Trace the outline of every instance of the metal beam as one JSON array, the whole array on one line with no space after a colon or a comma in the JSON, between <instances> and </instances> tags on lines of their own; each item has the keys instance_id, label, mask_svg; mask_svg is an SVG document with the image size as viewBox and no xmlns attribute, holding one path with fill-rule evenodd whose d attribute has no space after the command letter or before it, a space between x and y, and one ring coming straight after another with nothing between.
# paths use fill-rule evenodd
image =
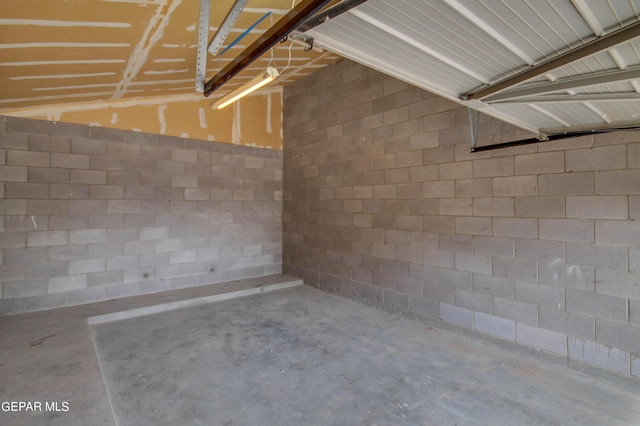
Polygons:
<instances>
[{"instance_id":1,"label":"metal beam","mask_svg":"<svg viewBox=\"0 0 640 426\"><path fill-rule=\"evenodd\" d=\"M640 94L633 92L634 93L605 93L587 94L571 95L567 94L553 95L548 95L521 97L499 101L487 101L487 103L492 104L532 103L568 103L591 102L624 101L640 101Z\"/></svg>"},{"instance_id":2,"label":"metal beam","mask_svg":"<svg viewBox=\"0 0 640 426\"><path fill-rule=\"evenodd\" d=\"M229 80L270 49L270 48L283 39L298 26L331 0L303 0L282 18L272 27L263 34L237 57L228 64L217 74L206 83L205 87L204 96L206 97Z\"/></svg>"},{"instance_id":3,"label":"metal beam","mask_svg":"<svg viewBox=\"0 0 640 426\"><path fill-rule=\"evenodd\" d=\"M209 53L215 56L218 52L234 25L249 0L236 0L234 4L231 8L209 44L208 49Z\"/></svg>"},{"instance_id":4,"label":"metal beam","mask_svg":"<svg viewBox=\"0 0 640 426\"><path fill-rule=\"evenodd\" d=\"M588 86L611 83L640 78L640 66L617 71L606 71L587 75L583 75L529 86L517 89L506 91L485 97L483 101L488 103L506 101L522 97L542 95L548 93L568 90Z\"/></svg>"},{"instance_id":5,"label":"metal beam","mask_svg":"<svg viewBox=\"0 0 640 426\"><path fill-rule=\"evenodd\" d=\"M640 36L640 20L629 25L557 56L533 66L510 77L504 79L479 90L470 92L461 97L462 100L472 100L476 99L481 100L493 94L510 88L523 82L578 60L585 58L633 38Z\"/></svg>"},{"instance_id":6,"label":"metal beam","mask_svg":"<svg viewBox=\"0 0 640 426\"><path fill-rule=\"evenodd\" d=\"M206 66L207 62L206 45L208 34L210 11L210 0L200 0L200 9L198 27L198 34L197 57L196 66L195 89L196 91L201 93L203 92L206 78Z\"/></svg>"},{"instance_id":7,"label":"metal beam","mask_svg":"<svg viewBox=\"0 0 640 426\"><path fill-rule=\"evenodd\" d=\"M313 16L302 23L297 29L301 32L305 32L342 14L361 4L366 2L368 0L343 0L335 5L318 14Z\"/></svg>"},{"instance_id":8,"label":"metal beam","mask_svg":"<svg viewBox=\"0 0 640 426\"><path fill-rule=\"evenodd\" d=\"M546 128L540 129L540 133L553 134L562 134L576 132L594 132L606 130L640 129L640 124L638 120L630 120L614 122L604 124L600 123L594 124L578 125L567 127L562 127Z\"/></svg>"}]
</instances>

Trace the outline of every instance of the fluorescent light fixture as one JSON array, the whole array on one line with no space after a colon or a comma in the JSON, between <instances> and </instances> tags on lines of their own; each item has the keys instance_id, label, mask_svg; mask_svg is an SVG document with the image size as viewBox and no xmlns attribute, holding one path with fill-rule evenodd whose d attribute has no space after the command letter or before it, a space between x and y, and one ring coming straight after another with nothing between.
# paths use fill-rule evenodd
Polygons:
<instances>
[{"instance_id":1,"label":"fluorescent light fixture","mask_svg":"<svg viewBox=\"0 0 640 426\"><path fill-rule=\"evenodd\" d=\"M239 88L233 91L211 104L211 109L221 109L227 106L245 96L253 92L275 80L280 75L276 68L269 66L265 72L246 83Z\"/></svg>"}]
</instances>

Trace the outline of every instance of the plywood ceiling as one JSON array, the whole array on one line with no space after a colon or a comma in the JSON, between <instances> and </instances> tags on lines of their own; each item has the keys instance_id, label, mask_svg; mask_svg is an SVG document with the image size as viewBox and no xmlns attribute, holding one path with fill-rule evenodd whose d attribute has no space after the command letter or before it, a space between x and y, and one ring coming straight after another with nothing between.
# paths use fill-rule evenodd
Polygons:
<instances>
[{"instance_id":1,"label":"plywood ceiling","mask_svg":"<svg viewBox=\"0 0 640 426\"><path fill-rule=\"evenodd\" d=\"M124 101L141 102L178 96L203 97L195 91L196 56L198 32L199 0L3 0L0 12L0 114L32 109L45 111L55 105L103 102L107 104ZM255 76L270 64L278 67L282 76L273 86L287 84L335 61L339 57L327 51L305 51L303 47L287 42L275 46L271 51L260 58L213 95L211 99L222 95ZM267 13L272 13L222 56L208 56L207 78L214 75L293 7L293 0L250 0L226 41L225 47ZM234 0L211 0L209 39L213 36L233 4Z\"/></svg>"}]
</instances>

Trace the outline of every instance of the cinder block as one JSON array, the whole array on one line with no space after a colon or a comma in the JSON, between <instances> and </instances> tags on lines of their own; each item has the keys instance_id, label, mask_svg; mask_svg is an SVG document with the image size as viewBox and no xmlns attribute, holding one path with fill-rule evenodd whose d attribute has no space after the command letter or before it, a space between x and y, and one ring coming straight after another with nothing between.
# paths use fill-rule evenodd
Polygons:
<instances>
[{"instance_id":1,"label":"cinder block","mask_svg":"<svg viewBox=\"0 0 640 426\"><path fill-rule=\"evenodd\" d=\"M414 297L410 296L408 301L409 305L409 310L411 313L422 317L436 319L438 318L438 303L436 302L419 297Z\"/></svg>"},{"instance_id":2,"label":"cinder block","mask_svg":"<svg viewBox=\"0 0 640 426\"><path fill-rule=\"evenodd\" d=\"M25 215L27 212L27 200L23 199L0 199L0 210L6 215Z\"/></svg>"},{"instance_id":3,"label":"cinder block","mask_svg":"<svg viewBox=\"0 0 640 426\"><path fill-rule=\"evenodd\" d=\"M640 247L640 222L634 221L608 221L600 220L595 222L595 238L596 244L602 244L629 247Z\"/></svg>"},{"instance_id":4,"label":"cinder block","mask_svg":"<svg viewBox=\"0 0 640 426\"><path fill-rule=\"evenodd\" d=\"M515 240L511 238L504 238L475 235L473 240L474 244L473 249L474 254L488 256L493 256L495 255L505 257L515 257ZM481 219L480 217L475 219Z\"/></svg>"},{"instance_id":5,"label":"cinder block","mask_svg":"<svg viewBox=\"0 0 640 426\"><path fill-rule=\"evenodd\" d=\"M563 309L565 305L564 300L564 288L562 287L518 280L515 283L515 298L518 300L544 306L553 307L559 309Z\"/></svg>"},{"instance_id":6,"label":"cinder block","mask_svg":"<svg viewBox=\"0 0 640 426\"><path fill-rule=\"evenodd\" d=\"M593 291L595 287L594 284L594 268L588 265L581 266L574 264L568 264L558 261L552 262L539 262L539 282L542 283Z\"/></svg>"},{"instance_id":7,"label":"cinder block","mask_svg":"<svg viewBox=\"0 0 640 426\"><path fill-rule=\"evenodd\" d=\"M600 319L596 319L596 341L605 345L627 351L638 353L640 353L640 327L628 324Z\"/></svg>"},{"instance_id":8,"label":"cinder block","mask_svg":"<svg viewBox=\"0 0 640 426\"><path fill-rule=\"evenodd\" d=\"M539 195L592 195L594 188L594 178L593 173L563 173L561 174L555 174L541 175L538 179Z\"/></svg>"},{"instance_id":9,"label":"cinder block","mask_svg":"<svg viewBox=\"0 0 640 426\"><path fill-rule=\"evenodd\" d=\"M514 198L499 198L474 198L474 216L503 217L512 217L515 215Z\"/></svg>"},{"instance_id":10,"label":"cinder block","mask_svg":"<svg viewBox=\"0 0 640 426\"><path fill-rule=\"evenodd\" d=\"M590 341L575 337L569 336L568 341L568 352L569 358L619 373L628 374L630 370L630 353L616 348L612 348Z\"/></svg>"},{"instance_id":11,"label":"cinder block","mask_svg":"<svg viewBox=\"0 0 640 426\"><path fill-rule=\"evenodd\" d=\"M427 198L455 198L455 181L438 181L434 182L423 182L423 196Z\"/></svg>"},{"instance_id":12,"label":"cinder block","mask_svg":"<svg viewBox=\"0 0 640 426\"><path fill-rule=\"evenodd\" d=\"M107 205L107 213L140 213L140 200L108 200Z\"/></svg>"},{"instance_id":13,"label":"cinder block","mask_svg":"<svg viewBox=\"0 0 640 426\"><path fill-rule=\"evenodd\" d=\"M93 273L96 272L104 272L106 263L104 258L97 258L93 259L71 260L69 262L69 274L73 275Z\"/></svg>"},{"instance_id":14,"label":"cinder block","mask_svg":"<svg viewBox=\"0 0 640 426\"><path fill-rule=\"evenodd\" d=\"M50 293L64 292L82 289L87 288L87 275L83 274L78 275L59 277L49 278L48 291Z\"/></svg>"},{"instance_id":15,"label":"cinder block","mask_svg":"<svg viewBox=\"0 0 640 426\"><path fill-rule=\"evenodd\" d=\"M5 265L0 265L0 282L23 281L26 275L26 269L24 264L7 264Z\"/></svg>"},{"instance_id":16,"label":"cinder block","mask_svg":"<svg viewBox=\"0 0 640 426\"><path fill-rule=\"evenodd\" d=\"M107 271L121 270L139 268L139 256L135 255L129 255L127 256L120 256L112 257L107 259L106 268Z\"/></svg>"},{"instance_id":17,"label":"cinder block","mask_svg":"<svg viewBox=\"0 0 640 426\"><path fill-rule=\"evenodd\" d=\"M457 235L441 234L439 240L439 246L441 250L449 251L473 253L473 237L470 235Z\"/></svg>"},{"instance_id":18,"label":"cinder block","mask_svg":"<svg viewBox=\"0 0 640 426\"><path fill-rule=\"evenodd\" d=\"M424 165L422 166L418 166L410 167L410 182L425 182L438 181L439 177L438 165Z\"/></svg>"},{"instance_id":19,"label":"cinder block","mask_svg":"<svg viewBox=\"0 0 640 426\"><path fill-rule=\"evenodd\" d=\"M493 180L490 178L476 178L474 179L469 179L457 180L455 188L457 198L458 197L471 197L475 198L482 197L491 197L493 193Z\"/></svg>"},{"instance_id":20,"label":"cinder block","mask_svg":"<svg viewBox=\"0 0 640 426\"><path fill-rule=\"evenodd\" d=\"M443 286L447 286L451 288L460 288L472 291L472 273L464 271L460 271L444 268L438 268L438 283Z\"/></svg>"},{"instance_id":21,"label":"cinder block","mask_svg":"<svg viewBox=\"0 0 640 426\"><path fill-rule=\"evenodd\" d=\"M75 154L61 153L51 153L51 167L74 169L90 169L90 156L88 155Z\"/></svg>"},{"instance_id":22,"label":"cinder block","mask_svg":"<svg viewBox=\"0 0 640 426\"><path fill-rule=\"evenodd\" d=\"M20 133L17 131L13 132L8 132L10 133L2 132L0 135L0 148L13 149L17 149L28 150L28 135L24 133Z\"/></svg>"},{"instance_id":23,"label":"cinder block","mask_svg":"<svg viewBox=\"0 0 640 426\"><path fill-rule=\"evenodd\" d=\"M538 239L538 220L533 218L495 218L493 221L494 236L501 237L525 238Z\"/></svg>"},{"instance_id":24,"label":"cinder block","mask_svg":"<svg viewBox=\"0 0 640 426\"><path fill-rule=\"evenodd\" d=\"M23 166L0 166L0 182L27 182L27 167Z\"/></svg>"},{"instance_id":25,"label":"cinder block","mask_svg":"<svg viewBox=\"0 0 640 426\"><path fill-rule=\"evenodd\" d=\"M559 219L539 219L539 229L540 239L544 240L548 240L591 243L595 241L595 235L594 231L595 225L593 220Z\"/></svg>"},{"instance_id":26,"label":"cinder block","mask_svg":"<svg viewBox=\"0 0 640 426\"><path fill-rule=\"evenodd\" d=\"M627 249L624 247L615 247L602 245L598 245L574 243L566 243L566 262L571 264L616 269L627 270Z\"/></svg>"},{"instance_id":27,"label":"cinder block","mask_svg":"<svg viewBox=\"0 0 640 426\"><path fill-rule=\"evenodd\" d=\"M473 291L479 293L486 294L497 297L501 297L510 299L514 299L514 281L509 278L491 276L474 273L473 276Z\"/></svg>"},{"instance_id":28,"label":"cinder block","mask_svg":"<svg viewBox=\"0 0 640 426\"><path fill-rule=\"evenodd\" d=\"M470 198L448 198L444 199L439 199L439 214L444 216L448 215L457 216L471 216L473 213L473 200Z\"/></svg>"},{"instance_id":29,"label":"cinder block","mask_svg":"<svg viewBox=\"0 0 640 426\"><path fill-rule=\"evenodd\" d=\"M13 182L7 181L5 184L5 193L3 197L17 199L45 199L49 198L49 185L42 183L29 183Z\"/></svg>"},{"instance_id":30,"label":"cinder block","mask_svg":"<svg viewBox=\"0 0 640 426\"><path fill-rule=\"evenodd\" d=\"M15 150L10 149L6 151L6 164L17 166L30 166L49 167L50 163L50 154L46 152Z\"/></svg>"},{"instance_id":31,"label":"cinder block","mask_svg":"<svg viewBox=\"0 0 640 426\"><path fill-rule=\"evenodd\" d=\"M591 219L627 219L629 214L628 197L624 196L586 196L582 197L567 197L566 202L566 214L567 218Z\"/></svg>"},{"instance_id":32,"label":"cinder block","mask_svg":"<svg viewBox=\"0 0 640 426\"><path fill-rule=\"evenodd\" d=\"M494 276L510 278L519 280L532 281L537 281L537 270L538 266L536 261L527 259L509 258L494 256L493 259L492 270Z\"/></svg>"},{"instance_id":33,"label":"cinder block","mask_svg":"<svg viewBox=\"0 0 640 426\"><path fill-rule=\"evenodd\" d=\"M455 230L457 234L482 235L490 236L493 232L493 223L491 218L477 217L455 217Z\"/></svg>"},{"instance_id":34,"label":"cinder block","mask_svg":"<svg viewBox=\"0 0 640 426\"><path fill-rule=\"evenodd\" d=\"M566 288L566 307L567 311L615 321L624 322L628 322L627 313L627 299L625 298L601 294L590 291L580 290L578 289Z\"/></svg>"},{"instance_id":35,"label":"cinder block","mask_svg":"<svg viewBox=\"0 0 640 426\"><path fill-rule=\"evenodd\" d=\"M517 343L547 352L554 353L566 357L567 355L567 336L563 334L552 331L530 326L519 322L516 326L516 341Z\"/></svg>"},{"instance_id":36,"label":"cinder block","mask_svg":"<svg viewBox=\"0 0 640 426\"><path fill-rule=\"evenodd\" d=\"M515 341L515 322L511 320L498 317L480 312L474 312L474 330L484 333L506 340Z\"/></svg>"},{"instance_id":37,"label":"cinder block","mask_svg":"<svg viewBox=\"0 0 640 426\"><path fill-rule=\"evenodd\" d=\"M640 377L640 356L632 355L631 360L631 375L634 377Z\"/></svg>"},{"instance_id":38,"label":"cinder block","mask_svg":"<svg viewBox=\"0 0 640 426\"><path fill-rule=\"evenodd\" d=\"M637 184L640 182L640 169L628 169L628 170L597 172L595 174L595 193L600 195L617 194L621 195L634 194L640 194L640 185Z\"/></svg>"},{"instance_id":39,"label":"cinder block","mask_svg":"<svg viewBox=\"0 0 640 426\"><path fill-rule=\"evenodd\" d=\"M449 285L441 285L434 282L425 282L422 287L422 296L427 299L434 301L452 304L454 303L454 287Z\"/></svg>"},{"instance_id":40,"label":"cinder block","mask_svg":"<svg viewBox=\"0 0 640 426\"><path fill-rule=\"evenodd\" d=\"M87 282L89 287L99 287L123 282L123 270L118 270L116 271L112 271L93 273L87 274Z\"/></svg>"},{"instance_id":41,"label":"cinder block","mask_svg":"<svg viewBox=\"0 0 640 426\"><path fill-rule=\"evenodd\" d=\"M566 151L566 168L567 172L593 171L622 169L627 167L627 149L625 145L612 145L614 146L597 147L595 148L570 150Z\"/></svg>"},{"instance_id":42,"label":"cinder block","mask_svg":"<svg viewBox=\"0 0 640 426\"><path fill-rule=\"evenodd\" d=\"M638 273L600 268L596 270L596 293L626 298L640 300L640 287L638 284L640 281L640 277Z\"/></svg>"},{"instance_id":43,"label":"cinder block","mask_svg":"<svg viewBox=\"0 0 640 426\"><path fill-rule=\"evenodd\" d=\"M88 288L80 290L76 290L68 293L67 296L67 306L71 306L81 304L86 304L86 303L102 301L106 299L104 288L95 287L97 288Z\"/></svg>"},{"instance_id":44,"label":"cinder block","mask_svg":"<svg viewBox=\"0 0 640 426\"><path fill-rule=\"evenodd\" d=\"M475 311L490 313L492 312L492 297L488 295L469 291L458 288L457 287L454 292L455 305Z\"/></svg>"},{"instance_id":45,"label":"cinder block","mask_svg":"<svg viewBox=\"0 0 640 426\"><path fill-rule=\"evenodd\" d=\"M91 185L89 191L89 197L92 199L124 199L124 186L104 185Z\"/></svg>"},{"instance_id":46,"label":"cinder block","mask_svg":"<svg viewBox=\"0 0 640 426\"><path fill-rule=\"evenodd\" d=\"M500 158L493 158L474 160L473 163L473 174L474 178L507 176L512 176L514 173L514 157L504 157Z\"/></svg>"},{"instance_id":47,"label":"cinder block","mask_svg":"<svg viewBox=\"0 0 640 426\"><path fill-rule=\"evenodd\" d=\"M523 197L536 195L538 188L537 177L533 175L529 175L527 176L521 176L499 177L493 178L493 195L497 197Z\"/></svg>"},{"instance_id":48,"label":"cinder block","mask_svg":"<svg viewBox=\"0 0 640 426\"><path fill-rule=\"evenodd\" d=\"M539 309L539 323L541 327L563 333L572 336L576 336L588 339L595 339L595 318L591 317L569 312L551 307L541 306Z\"/></svg>"},{"instance_id":49,"label":"cinder block","mask_svg":"<svg viewBox=\"0 0 640 426\"><path fill-rule=\"evenodd\" d=\"M459 162L439 164L438 168L439 176L440 180L462 180L467 179L471 180L473 173L473 161L459 161Z\"/></svg>"},{"instance_id":50,"label":"cinder block","mask_svg":"<svg viewBox=\"0 0 640 426\"><path fill-rule=\"evenodd\" d=\"M90 134L90 127L71 123L57 122L51 122L51 135L68 137L75 138L88 138Z\"/></svg>"},{"instance_id":51,"label":"cinder block","mask_svg":"<svg viewBox=\"0 0 640 426\"><path fill-rule=\"evenodd\" d=\"M107 175L106 171L92 170L87 170L75 169L70 171L70 183L75 184L107 184Z\"/></svg>"},{"instance_id":52,"label":"cinder block","mask_svg":"<svg viewBox=\"0 0 640 426\"><path fill-rule=\"evenodd\" d=\"M455 252L455 268L459 270L482 274L490 275L492 268L492 260L491 256L484 256L467 253Z\"/></svg>"},{"instance_id":53,"label":"cinder block","mask_svg":"<svg viewBox=\"0 0 640 426\"><path fill-rule=\"evenodd\" d=\"M535 175L557 173L561 173L565 171L565 151L558 151L556 152L540 153L519 155L515 157L515 174L520 175Z\"/></svg>"},{"instance_id":54,"label":"cinder block","mask_svg":"<svg viewBox=\"0 0 640 426\"><path fill-rule=\"evenodd\" d=\"M27 232L27 246L32 247L61 245L68 244L69 240L68 231L36 231L32 232Z\"/></svg>"},{"instance_id":55,"label":"cinder block","mask_svg":"<svg viewBox=\"0 0 640 426\"><path fill-rule=\"evenodd\" d=\"M538 307L536 305L515 300L507 299L499 297L493 297L493 314L499 317L506 318L513 321L530 325L537 326L538 322Z\"/></svg>"},{"instance_id":56,"label":"cinder block","mask_svg":"<svg viewBox=\"0 0 640 426\"><path fill-rule=\"evenodd\" d=\"M634 272L640 272L640 249L629 248L629 271Z\"/></svg>"},{"instance_id":57,"label":"cinder block","mask_svg":"<svg viewBox=\"0 0 640 426\"><path fill-rule=\"evenodd\" d=\"M396 309L408 310L409 306L409 300L408 295L400 293L390 289L385 289L383 293L383 300L384 304L388 305Z\"/></svg>"},{"instance_id":58,"label":"cinder block","mask_svg":"<svg viewBox=\"0 0 640 426\"><path fill-rule=\"evenodd\" d=\"M180 176L172 175L171 178L171 186L175 188L175 187L182 188L197 188L197 176ZM226 188L229 189L235 189L233 188Z\"/></svg>"},{"instance_id":59,"label":"cinder block","mask_svg":"<svg viewBox=\"0 0 640 426\"><path fill-rule=\"evenodd\" d=\"M560 261L564 262L564 243L560 242L528 239L516 239L516 257L518 258L539 260L552 262L555 261Z\"/></svg>"},{"instance_id":60,"label":"cinder block","mask_svg":"<svg viewBox=\"0 0 640 426\"><path fill-rule=\"evenodd\" d=\"M627 156L628 160L628 168L640 168L640 143L635 143L633 144L628 144L627 146L628 152Z\"/></svg>"},{"instance_id":61,"label":"cinder block","mask_svg":"<svg viewBox=\"0 0 640 426\"><path fill-rule=\"evenodd\" d=\"M461 307L443 303L439 303L439 318L443 321L447 322L469 329L473 329L473 311Z\"/></svg>"},{"instance_id":62,"label":"cinder block","mask_svg":"<svg viewBox=\"0 0 640 426\"><path fill-rule=\"evenodd\" d=\"M47 294L24 298L24 307L25 311L32 311L50 309L62 307L67 305L67 293L53 293Z\"/></svg>"},{"instance_id":63,"label":"cinder block","mask_svg":"<svg viewBox=\"0 0 640 426\"><path fill-rule=\"evenodd\" d=\"M2 285L2 299L18 298L46 294L48 290L48 279L39 279L37 280L10 282L5 281Z\"/></svg>"},{"instance_id":64,"label":"cinder block","mask_svg":"<svg viewBox=\"0 0 640 426\"><path fill-rule=\"evenodd\" d=\"M565 215L565 202L564 197L519 197L515 199L515 217L556 218L563 218Z\"/></svg>"},{"instance_id":65,"label":"cinder block","mask_svg":"<svg viewBox=\"0 0 640 426\"><path fill-rule=\"evenodd\" d=\"M89 185L67 184L50 184L50 198L55 199L84 199L89 198Z\"/></svg>"},{"instance_id":66,"label":"cinder block","mask_svg":"<svg viewBox=\"0 0 640 426\"><path fill-rule=\"evenodd\" d=\"M70 244L102 243L106 241L106 229L84 229L82 230L73 230L69 231L69 240Z\"/></svg>"}]
</instances>

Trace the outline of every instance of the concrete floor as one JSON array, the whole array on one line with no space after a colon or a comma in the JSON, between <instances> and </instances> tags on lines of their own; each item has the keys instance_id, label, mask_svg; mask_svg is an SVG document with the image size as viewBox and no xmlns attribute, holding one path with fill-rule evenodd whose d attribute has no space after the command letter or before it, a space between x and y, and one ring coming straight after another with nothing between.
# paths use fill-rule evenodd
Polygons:
<instances>
[{"instance_id":1,"label":"concrete floor","mask_svg":"<svg viewBox=\"0 0 640 426\"><path fill-rule=\"evenodd\" d=\"M640 383L597 370L569 365L566 361L496 341L411 320L303 286L88 326L87 318L121 311L240 290L244 291L291 281L290 277L274 276L260 282L252 280L50 311L0 318L0 401L35 401L68 402L69 411L0 413L0 424L129 425L278 425L405 425L640 425Z\"/></svg>"}]
</instances>

